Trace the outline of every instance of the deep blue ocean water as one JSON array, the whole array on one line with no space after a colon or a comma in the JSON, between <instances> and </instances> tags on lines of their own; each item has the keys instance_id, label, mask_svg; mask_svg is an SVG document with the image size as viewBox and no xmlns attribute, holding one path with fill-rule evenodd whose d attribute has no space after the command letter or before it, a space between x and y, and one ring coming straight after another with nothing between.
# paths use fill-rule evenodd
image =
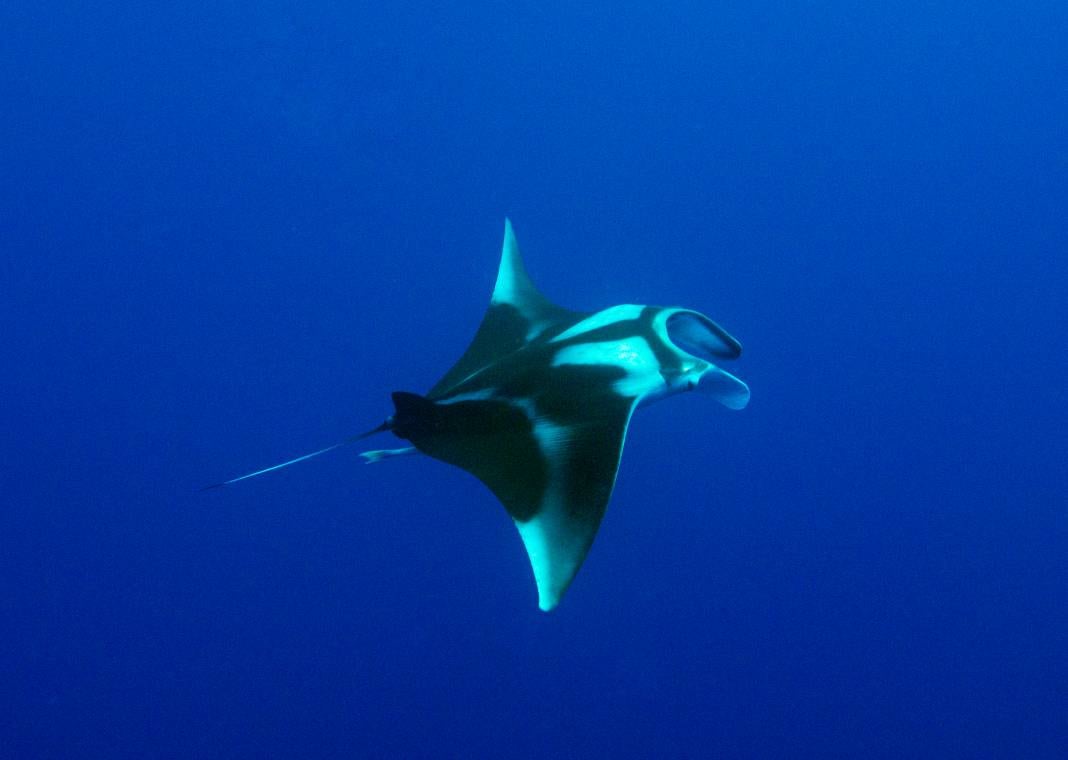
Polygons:
<instances>
[{"instance_id":1,"label":"deep blue ocean water","mask_svg":"<svg viewBox=\"0 0 1068 760\"><path fill-rule=\"evenodd\" d=\"M15 3L0 6L0 757L1062 758L1068 756L1068 307L1068 7L1061 3L657 3ZM532 277L555 302L585 310L626 302L685 305L709 313L746 345L734 370L754 391L750 408L736 413L689 395L640 411L631 427L615 494L590 557L558 610L541 614L526 558L511 522L489 493L468 474L422 458L362 467L351 448L224 490L198 494L197 487L315 449L377 424L390 410L390 390L426 391L469 342L490 296L505 215L512 217Z\"/></svg>"}]
</instances>

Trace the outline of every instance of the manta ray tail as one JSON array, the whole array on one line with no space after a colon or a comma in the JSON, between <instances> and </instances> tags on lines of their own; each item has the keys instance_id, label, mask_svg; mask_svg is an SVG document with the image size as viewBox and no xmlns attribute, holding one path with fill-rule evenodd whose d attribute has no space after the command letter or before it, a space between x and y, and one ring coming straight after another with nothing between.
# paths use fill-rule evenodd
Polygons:
<instances>
[{"instance_id":1,"label":"manta ray tail","mask_svg":"<svg viewBox=\"0 0 1068 760\"><path fill-rule=\"evenodd\" d=\"M391 417L377 427L358 435L351 437L332 445L278 464L265 468L225 481L203 487L199 491L205 491L218 488L251 478L292 465L359 441L371 436L391 429L393 423Z\"/></svg>"}]
</instances>

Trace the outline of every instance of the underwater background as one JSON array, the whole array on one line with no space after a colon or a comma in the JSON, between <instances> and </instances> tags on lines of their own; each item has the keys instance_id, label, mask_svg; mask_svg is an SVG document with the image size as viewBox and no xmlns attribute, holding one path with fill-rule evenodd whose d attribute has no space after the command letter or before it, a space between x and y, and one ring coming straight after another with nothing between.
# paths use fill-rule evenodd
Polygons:
<instances>
[{"instance_id":1,"label":"underwater background","mask_svg":"<svg viewBox=\"0 0 1068 760\"><path fill-rule=\"evenodd\" d=\"M1062 758L1068 756L1068 223L1068 7L1063 3L628 2L269 3L3 3L0 20L0 757L692 757ZM493 289L505 215L512 219L532 278L558 304L586 311L624 302L682 305L710 314L746 346L732 370L753 388L750 407L738 413L691 394L638 411L631 426L614 497L588 559L557 611L540 613L528 562L512 522L488 491L464 472L421 457L363 467L352 447L221 491L197 488L328 445L381 422L392 390L426 391L468 345Z\"/></svg>"}]
</instances>

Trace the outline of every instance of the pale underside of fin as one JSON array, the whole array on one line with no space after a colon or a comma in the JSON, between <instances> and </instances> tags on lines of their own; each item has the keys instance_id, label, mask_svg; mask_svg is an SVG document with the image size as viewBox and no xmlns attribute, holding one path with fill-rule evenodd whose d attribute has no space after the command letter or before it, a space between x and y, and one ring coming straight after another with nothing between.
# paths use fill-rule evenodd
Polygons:
<instances>
[{"instance_id":1,"label":"pale underside of fin","mask_svg":"<svg viewBox=\"0 0 1068 760\"><path fill-rule=\"evenodd\" d=\"M363 451L358 455L364 459L366 464L373 464L388 459L411 455L420 453L415 447L405 447L401 448Z\"/></svg>"},{"instance_id":2,"label":"pale underside of fin","mask_svg":"<svg viewBox=\"0 0 1068 760\"><path fill-rule=\"evenodd\" d=\"M549 453L549 483L536 514L526 521L516 519L515 523L527 552L537 587L539 608L546 612L555 608L575 577L591 547L613 491L632 408L626 410L622 418L597 420L567 428L543 422L535 422L535 433L541 447Z\"/></svg>"}]
</instances>

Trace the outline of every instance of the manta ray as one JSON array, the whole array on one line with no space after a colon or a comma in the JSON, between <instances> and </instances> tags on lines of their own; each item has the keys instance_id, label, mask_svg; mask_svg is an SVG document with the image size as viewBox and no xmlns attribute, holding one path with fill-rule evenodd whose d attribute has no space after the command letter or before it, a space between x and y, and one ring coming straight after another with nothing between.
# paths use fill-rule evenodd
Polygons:
<instances>
[{"instance_id":1,"label":"manta ray","mask_svg":"<svg viewBox=\"0 0 1068 760\"><path fill-rule=\"evenodd\" d=\"M569 310L553 303L540 293L525 270L511 222L505 219L504 239L496 283L488 309L467 351L425 395L400 391L391 394L395 412L373 430L295 459L217 484L226 485L302 461L377 433L390 432L411 444L401 448L366 451L360 454L368 464L419 452L467 471L483 482L501 503L517 527L532 568L541 611L555 609L589 552L612 493L630 420L637 408L681 392L706 393L730 409L744 409L750 397L748 385L716 364L740 358L741 344L707 316L686 308L623 304L592 313Z\"/></svg>"}]
</instances>

